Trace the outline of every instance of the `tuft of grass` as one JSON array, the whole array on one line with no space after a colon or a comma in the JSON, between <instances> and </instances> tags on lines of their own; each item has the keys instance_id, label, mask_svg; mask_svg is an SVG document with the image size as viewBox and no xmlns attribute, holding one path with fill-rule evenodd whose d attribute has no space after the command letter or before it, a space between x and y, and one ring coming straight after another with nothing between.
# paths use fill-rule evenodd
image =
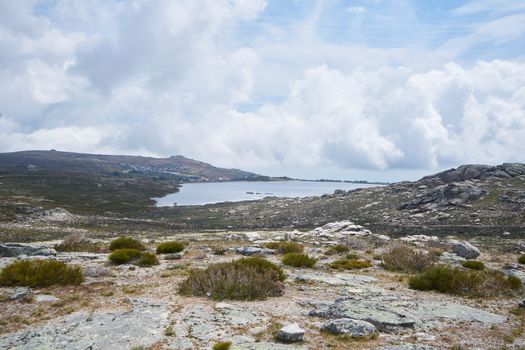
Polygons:
<instances>
[{"instance_id":1,"label":"tuft of grass","mask_svg":"<svg viewBox=\"0 0 525 350\"><path fill-rule=\"evenodd\" d=\"M361 256L357 255L359 254L353 253L348 253L350 254L346 254L345 257L346 260L354 260L361 259Z\"/></svg>"},{"instance_id":2,"label":"tuft of grass","mask_svg":"<svg viewBox=\"0 0 525 350\"><path fill-rule=\"evenodd\" d=\"M393 271L406 272L410 273L417 272L422 272L432 267L435 262L435 257L416 250L406 246L400 245L392 248L382 256L383 263L383 267L388 270Z\"/></svg>"},{"instance_id":3,"label":"tuft of grass","mask_svg":"<svg viewBox=\"0 0 525 350\"><path fill-rule=\"evenodd\" d=\"M80 285L84 280L84 276L80 267L75 265L69 265L63 262L52 260L20 260L12 263L3 268L0 272L0 285L7 286L48 287L54 285Z\"/></svg>"},{"instance_id":4,"label":"tuft of grass","mask_svg":"<svg viewBox=\"0 0 525 350\"><path fill-rule=\"evenodd\" d=\"M219 263L210 265L204 269L198 269L189 271L188 277L179 286L179 292L183 295L206 296L210 297L215 300L261 300L270 297L281 296L284 291L284 287L279 279L279 275L275 270L280 268L269 262L265 263L261 263L262 258L247 258L225 263ZM252 261L252 259L257 259L257 261ZM269 267L272 265L276 267Z\"/></svg>"},{"instance_id":5,"label":"tuft of grass","mask_svg":"<svg viewBox=\"0 0 525 350\"><path fill-rule=\"evenodd\" d=\"M368 268L373 266L371 262L367 260L349 259L342 259L332 262L329 266L334 269L345 270L359 269Z\"/></svg>"},{"instance_id":6,"label":"tuft of grass","mask_svg":"<svg viewBox=\"0 0 525 350\"><path fill-rule=\"evenodd\" d=\"M130 249L127 248L123 249L118 249L113 251L108 257L109 261L117 265L125 264L134 262L139 260L142 254L143 253L139 250L135 249Z\"/></svg>"},{"instance_id":7,"label":"tuft of grass","mask_svg":"<svg viewBox=\"0 0 525 350\"><path fill-rule=\"evenodd\" d=\"M62 252L91 252L96 253L102 251L102 247L100 243L93 242L87 238L85 234L72 234L64 238L62 242L54 247L57 251Z\"/></svg>"},{"instance_id":8,"label":"tuft of grass","mask_svg":"<svg viewBox=\"0 0 525 350\"><path fill-rule=\"evenodd\" d=\"M350 250L350 248L348 246L344 245L335 245L337 246L330 247L325 253L325 255L336 255L348 253Z\"/></svg>"},{"instance_id":9,"label":"tuft of grass","mask_svg":"<svg viewBox=\"0 0 525 350\"><path fill-rule=\"evenodd\" d=\"M159 261L156 255L152 253L147 252L143 252L145 253L142 253L137 263L137 265L141 266L142 267L150 267L154 265L158 265Z\"/></svg>"},{"instance_id":10,"label":"tuft of grass","mask_svg":"<svg viewBox=\"0 0 525 350\"><path fill-rule=\"evenodd\" d=\"M110 242L109 248L112 252L113 251L120 249L133 249L137 250L142 251L146 250L146 247L139 241L133 238L129 237L120 237L116 239L115 239Z\"/></svg>"},{"instance_id":11,"label":"tuft of grass","mask_svg":"<svg viewBox=\"0 0 525 350\"><path fill-rule=\"evenodd\" d=\"M485 269L485 266L483 262L474 260L467 260L462 263L462 266L468 269L474 270L478 270L480 271Z\"/></svg>"},{"instance_id":12,"label":"tuft of grass","mask_svg":"<svg viewBox=\"0 0 525 350\"><path fill-rule=\"evenodd\" d=\"M265 244L264 246L269 249L273 249L277 251L281 254L296 253L301 253L304 251L304 247L302 244L294 242L278 241L280 242L270 242Z\"/></svg>"},{"instance_id":13,"label":"tuft of grass","mask_svg":"<svg viewBox=\"0 0 525 350\"><path fill-rule=\"evenodd\" d=\"M167 241L169 242L164 242L159 244L156 249L157 254L166 254L182 252L183 251L185 247L184 243L176 241Z\"/></svg>"},{"instance_id":14,"label":"tuft of grass","mask_svg":"<svg viewBox=\"0 0 525 350\"><path fill-rule=\"evenodd\" d=\"M309 256L305 254L295 253L288 253L283 256L282 260L283 264L294 267L307 267L311 268L312 267L317 263L317 259L309 257Z\"/></svg>"},{"instance_id":15,"label":"tuft of grass","mask_svg":"<svg viewBox=\"0 0 525 350\"><path fill-rule=\"evenodd\" d=\"M525 264L525 254L521 255L518 259L518 263L523 264Z\"/></svg>"},{"instance_id":16,"label":"tuft of grass","mask_svg":"<svg viewBox=\"0 0 525 350\"><path fill-rule=\"evenodd\" d=\"M418 290L434 290L439 292L469 296L474 297L495 296L503 294L512 294L522 289L522 285L521 280L513 276L507 276L501 272L497 271L461 270L461 269L442 266L437 266L417 276L410 278L409 283L410 288Z\"/></svg>"},{"instance_id":17,"label":"tuft of grass","mask_svg":"<svg viewBox=\"0 0 525 350\"><path fill-rule=\"evenodd\" d=\"M214 255L225 255L228 249L225 246L217 244L215 245L213 245L210 247Z\"/></svg>"},{"instance_id":18,"label":"tuft of grass","mask_svg":"<svg viewBox=\"0 0 525 350\"><path fill-rule=\"evenodd\" d=\"M214 344L212 348L214 350L229 350L231 347L232 343L230 342L219 342L215 344Z\"/></svg>"}]
</instances>

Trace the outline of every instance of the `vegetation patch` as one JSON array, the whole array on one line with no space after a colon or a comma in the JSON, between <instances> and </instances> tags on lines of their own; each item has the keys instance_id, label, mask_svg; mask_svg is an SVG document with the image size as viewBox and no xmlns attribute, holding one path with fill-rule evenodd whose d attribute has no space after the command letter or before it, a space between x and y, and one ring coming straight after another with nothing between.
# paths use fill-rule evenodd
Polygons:
<instances>
[{"instance_id":1,"label":"vegetation patch","mask_svg":"<svg viewBox=\"0 0 525 350\"><path fill-rule=\"evenodd\" d=\"M387 253L385 253L382 258L383 262L383 267L388 270L393 271L408 272L406 273L422 272L432 267L435 262L435 255L430 255L403 245L392 247Z\"/></svg>"},{"instance_id":2,"label":"vegetation patch","mask_svg":"<svg viewBox=\"0 0 525 350\"><path fill-rule=\"evenodd\" d=\"M97 253L102 251L103 249L101 244L90 240L83 234L73 234L64 238L62 242L54 247L57 251L62 252L88 252Z\"/></svg>"},{"instance_id":3,"label":"vegetation patch","mask_svg":"<svg viewBox=\"0 0 525 350\"><path fill-rule=\"evenodd\" d=\"M369 260L355 259L341 259L333 262L329 265L331 268L341 270L347 270L360 269L372 267L373 265Z\"/></svg>"},{"instance_id":4,"label":"vegetation patch","mask_svg":"<svg viewBox=\"0 0 525 350\"><path fill-rule=\"evenodd\" d=\"M525 264L525 254L521 255L518 259L518 263L523 264Z\"/></svg>"},{"instance_id":5,"label":"vegetation patch","mask_svg":"<svg viewBox=\"0 0 525 350\"><path fill-rule=\"evenodd\" d=\"M163 242L158 245L156 250L157 254L166 254L182 252L185 248L185 247L184 243L176 241L169 241L167 242Z\"/></svg>"},{"instance_id":6,"label":"vegetation patch","mask_svg":"<svg viewBox=\"0 0 525 350\"><path fill-rule=\"evenodd\" d=\"M279 281L283 282L286 278L284 271L280 267L269 261L263 258L257 257L251 257L249 258L244 258L236 260L235 263L241 265L255 268L258 272L263 272L269 269L275 271L278 276Z\"/></svg>"},{"instance_id":7,"label":"vegetation patch","mask_svg":"<svg viewBox=\"0 0 525 350\"><path fill-rule=\"evenodd\" d=\"M143 244L143 243L133 238L129 237L119 237L119 238L112 240L110 243L109 250L114 251L120 249L133 249L137 250L142 251L146 250L146 248Z\"/></svg>"},{"instance_id":8,"label":"vegetation patch","mask_svg":"<svg viewBox=\"0 0 525 350\"><path fill-rule=\"evenodd\" d=\"M304 251L304 247L302 244L294 242L278 241L280 242L270 242L265 244L264 246L269 249L273 249L277 251L281 254L296 253L301 253Z\"/></svg>"},{"instance_id":9,"label":"vegetation patch","mask_svg":"<svg viewBox=\"0 0 525 350\"><path fill-rule=\"evenodd\" d=\"M54 285L80 285L84 280L84 276L80 267L75 265L71 265L55 260L20 260L12 263L3 268L0 272L0 285L5 286L17 286L40 287L46 287Z\"/></svg>"},{"instance_id":10,"label":"vegetation patch","mask_svg":"<svg viewBox=\"0 0 525 350\"><path fill-rule=\"evenodd\" d=\"M474 270L478 270L480 271L485 269L485 266L483 262L474 260L467 260L462 263L462 266L468 269Z\"/></svg>"},{"instance_id":11,"label":"vegetation patch","mask_svg":"<svg viewBox=\"0 0 525 350\"><path fill-rule=\"evenodd\" d=\"M219 263L210 265L205 269L190 270L187 279L182 282L179 287L179 292L183 295L206 296L210 297L215 300L222 300L226 299L235 300L259 300L271 297L281 296L284 292L284 287L277 272L276 271L281 269L265 259L259 258L247 258L225 263Z\"/></svg>"},{"instance_id":12,"label":"vegetation patch","mask_svg":"<svg viewBox=\"0 0 525 350\"><path fill-rule=\"evenodd\" d=\"M211 348L214 350L229 350L231 347L232 343L230 342L221 342L214 344L215 345Z\"/></svg>"},{"instance_id":13,"label":"vegetation patch","mask_svg":"<svg viewBox=\"0 0 525 350\"><path fill-rule=\"evenodd\" d=\"M522 289L522 284L520 280L513 276L507 276L503 273L498 271L463 270L461 269L442 266L437 266L417 276L410 278L409 283L410 288L418 290L434 290L440 292L475 297L494 296L504 294L512 294Z\"/></svg>"},{"instance_id":14,"label":"vegetation patch","mask_svg":"<svg viewBox=\"0 0 525 350\"><path fill-rule=\"evenodd\" d=\"M295 253L288 253L283 256L282 260L283 264L294 267L307 267L311 268L312 267L317 263L317 259L309 257L309 256L305 254Z\"/></svg>"},{"instance_id":15,"label":"vegetation patch","mask_svg":"<svg viewBox=\"0 0 525 350\"><path fill-rule=\"evenodd\" d=\"M145 253L142 253L137 263L137 265L144 267L148 267L159 264L159 261L156 255L152 253L147 252L143 252Z\"/></svg>"},{"instance_id":16,"label":"vegetation patch","mask_svg":"<svg viewBox=\"0 0 525 350\"><path fill-rule=\"evenodd\" d=\"M330 247L325 253L325 255L336 255L348 253L350 250L350 248L348 246L344 245L335 245L337 246Z\"/></svg>"},{"instance_id":17,"label":"vegetation patch","mask_svg":"<svg viewBox=\"0 0 525 350\"><path fill-rule=\"evenodd\" d=\"M139 250L135 249L130 249L127 248L123 249L119 249L115 250L109 255L108 259L114 264L118 265L130 263L135 262L139 260L142 254L143 253Z\"/></svg>"},{"instance_id":18,"label":"vegetation patch","mask_svg":"<svg viewBox=\"0 0 525 350\"><path fill-rule=\"evenodd\" d=\"M214 255L225 255L227 252L227 247L223 245L221 245L215 244L217 245L213 245L210 247Z\"/></svg>"}]
</instances>

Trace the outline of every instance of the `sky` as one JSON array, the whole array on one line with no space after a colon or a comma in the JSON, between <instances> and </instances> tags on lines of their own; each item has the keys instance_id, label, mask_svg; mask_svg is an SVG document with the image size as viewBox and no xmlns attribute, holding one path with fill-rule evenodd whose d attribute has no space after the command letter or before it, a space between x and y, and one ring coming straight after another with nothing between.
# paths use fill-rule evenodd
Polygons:
<instances>
[{"instance_id":1,"label":"sky","mask_svg":"<svg viewBox=\"0 0 525 350\"><path fill-rule=\"evenodd\" d=\"M179 154L220 166L239 168L265 174L309 178L367 179L388 181L419 178L423 175L468 163L498 164L504 162L525 162L525 0L354 0L342 1L284 0L0 0L0 152L39 149L164 157Z\"/></svg>"}]
</instances>

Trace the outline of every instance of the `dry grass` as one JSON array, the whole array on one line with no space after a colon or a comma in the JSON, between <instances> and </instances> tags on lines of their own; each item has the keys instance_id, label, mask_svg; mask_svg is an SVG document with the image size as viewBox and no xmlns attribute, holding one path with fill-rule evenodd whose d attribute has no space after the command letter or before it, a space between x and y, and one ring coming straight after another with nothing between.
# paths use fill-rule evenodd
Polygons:
<instances>
[{"instance_id":1,"label":"dry grass","mask_svg":"<svg viewBox=\"0 0 525 350\"><path fill-rule=\"evenodd\" d=\"M382 256L383 263L383 267L388 270L393 271L406 272L411 273L424 271L430 268L434 265L436 258L434 255L430 255L419 251L407 246L400 245L393 247L386 253Z\"/></svg>"},{"instance_id":2,"label":"dry grass","mask_svg":"<svg viewBox=\"0 0 525 350\"><path fill-rule=\"evenodd\" d=\"M281 241L279 242L270 242L265 244L264 246L269 249L273 249L277 251L281 254L296 253L301 253L304 251L304 247L302 244L294 242L289 242Z\"/></svg>"},{"instance_id":3,"label":"dry grass","mask_svg":"<svg viewBox=\"0 0 525 350\"><path fill-rule=\"evenodd\" d=\"M85 234L73 234L64 238L62 242L54 247L57 251L62 252L90 252L97 253L103 251L103 247L100 243L94 242L88 239Z\"/></svg>"},{"instance_id":4,"label":"dry grass","mask_svg":"<svg viewBox=\"0 0 525 350\"><path fill-rule=\"evenodd\" d=\"M288 253L283 256L282 260L283 264L294 267L306 267L310 268L314 266L317 262L317 259L309 257L309 256L305 254L293 253Z\"/></svg>"}]
</instances>

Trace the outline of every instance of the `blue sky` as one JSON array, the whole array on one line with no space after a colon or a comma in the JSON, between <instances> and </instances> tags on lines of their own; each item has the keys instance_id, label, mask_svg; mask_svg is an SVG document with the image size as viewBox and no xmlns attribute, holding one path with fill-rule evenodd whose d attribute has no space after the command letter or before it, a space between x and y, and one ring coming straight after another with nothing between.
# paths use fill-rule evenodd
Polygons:
<instances>
[{"instance_id":1,"label":"blue sky","mask_svg":"<svg viewBox=\"0 0 525 350\"><path fill-rule=\"evenodd\" d=\"M23 0L0 2L0 151L53 148L72 151L170 156L177 153L223 166L241 168L273 175L308 177L366 178L385 180L416 178L426 173L467 163L497 163L523 160L525 128L525 2L506 0L425 1L393 0L314 1L238 0L150 0L120 1Z\"/></svg>"}]
</instances>

